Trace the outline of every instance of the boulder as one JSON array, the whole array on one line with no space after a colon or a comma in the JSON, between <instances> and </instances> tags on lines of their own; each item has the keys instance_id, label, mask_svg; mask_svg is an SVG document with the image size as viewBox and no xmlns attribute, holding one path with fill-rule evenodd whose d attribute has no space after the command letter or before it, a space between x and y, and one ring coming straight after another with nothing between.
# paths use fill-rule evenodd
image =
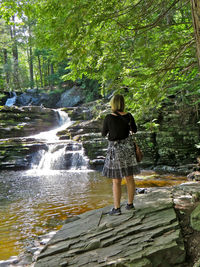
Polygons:
<instances>
[{"instance_id":1,"label":"boulder","mask_svg":"<svg viewBox=\"0 0 200 267\"><path fill-rule=\"evenodd\" d=\"M49 106L45 103L49 101L50 95L46 93L42 93L37 89L28 89L27 91L17 96L16 103L17 106L21 106L34 105L38 106L42 105L47 106Z\"/></svg>"},{"instance_id":2,"label":"boulder","mask_svg":"<svg viewBox=\"0 0 200 267\"><path fill-rule=\"evenodd\" d=\"M25 106L29 104L29 102L30 104L32 99L31 95L24 93L22 94L17 97L16 104L20 106Z\"/></svg>"},{"instance_id":3,"label":"boulder","mask_svg":"<svg viewBox=\"0 0 200 267\"><path fill-rule=\"evenodd\" d=\"M56 105L58 108L65 107L73 107L78 105L82 103L83 103L84 99L83 93L81 88L77 86L74 86L70 89L69 89L62 94L59 101Z\"/></svg>"}]
</instances>

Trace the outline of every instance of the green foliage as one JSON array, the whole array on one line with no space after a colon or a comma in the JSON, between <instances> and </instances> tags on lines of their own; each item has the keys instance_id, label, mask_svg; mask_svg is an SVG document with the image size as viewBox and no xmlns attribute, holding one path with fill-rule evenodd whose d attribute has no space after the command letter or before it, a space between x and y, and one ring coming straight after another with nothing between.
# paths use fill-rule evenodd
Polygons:
<instances>
[{"instance_id":1,"label":"green foliage","mask_svg":"<svg viewBox=\"0 0 200 267\"><path fill-rule=\"evenodd\" d=\"M6 97L6 95L2 93L0 93L0 101L1 103L1 99ZM0 105L0 111L1 109L2 105L1 107Z\"/></svg>"},{"instance_id":2,"label":"green foliage","mask_svg":"<svg viewBox=\"0 0 200 267\"><path fill-rule=\"evenodd\" d=\"M38 86L46 86L60 85L64 81L74 80L83 88L88 101L98 97L98 90L104 96L108 95L113 91L124 94L128 109L134 113L137 118L149 114L150 110L155 112L160 108L162 101L173 95L188 105L195 107L199 102L199 71L196 56L196 45L193 33L190 2L186 0L151 0L143 1L137 0L107 1L97 0L92 2L88 0L34 0L8 1L4 0L1 9L4 19L8 21L13 14L26 16L32 22L32 46L34 46L34 62L35 76ZM49 72L52 63L54 67L54 73ZM41 63L41 70L39 70L39 59ZM155 126L146 125L151 128Z\"/></svg>"},{"instance_id":3,"label":"green foliage","mask_svg":"<svg viewBox=\"0 0 200 267\"><path fill-rule=\"evenodd\" d=\"M156 124L156 119L153 119L153 120L144 124L145 128L149 131L154 132L158 131L159 124L157 122Z\"/></svg>"},{"instance_id":4,"label":"green foliage","mask_svg":"<svg viewBox=\"0 0 200 267\"><path fill-rule=\"evenodd\" d=\"M85 77L81 78L83 79L79 79L76 81L79 86L83 89L83 92L85 96L85 101L88 102L93 101L99 98L100 97L99 90L100 85L99 84L96 80L92 80Z\"/></svg>"},{"instance_id":5,"label":"green foliage","mask_svg":"<svg viewBox=\"0 0 200 267\"><path fill-rule=\"evenodd\" d=\"M57 88L53 90L51 90L49 91L49 95L54 95L59 94L59 95L63 93L66 89L64 88Z\"/></svg>"},{"instance_id":6,"label":"green foliage","mask_svg":"<svg viewBox=\"0 0 200 267\"><path fill-rule=\"evenodd\" d=\"M170 0L136 1L119 1L115 0L109 1L102 1L98 0L92 3L88 0L76 1L69 0L68 2L61 0L56 1L44 0L35 2L35 11L38 15L38 21L36 29L36 33L38 42L41 46L50 46L60 58L65 57L70 57L68 69L71 71L63 78L76 80L85 77L99 81L102 85L102 92L107 93L113 91L124 93L129 109L135 112L140 116L145 112L152 108L158 109L162 101L170 94L171 87L178 90L181 88L187 89L186 83L196 83L195 88L197 88L199 83L199 77L195 77L195 72L198 72L195 54L195 41L193 37L193 32L190 8L190 4L187 0L174 1Z\"/></svg>"}]
</instances>

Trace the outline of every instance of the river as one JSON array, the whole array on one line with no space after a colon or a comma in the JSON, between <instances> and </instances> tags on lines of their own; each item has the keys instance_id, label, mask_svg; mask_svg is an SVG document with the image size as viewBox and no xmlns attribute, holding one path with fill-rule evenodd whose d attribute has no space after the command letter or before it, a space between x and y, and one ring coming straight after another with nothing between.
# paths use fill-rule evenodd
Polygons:
<instances>
[{"instance_id":1,"label":"river","mask_svg":"<svg viewBox=\"0 0 200 267\"><path fill-rule=\"evenodd\" d=\"M112 185L110 180L102 177L100 173L95 171L82 170L77 171L53 170L47 175L40 170L32 170L28 171L2 171L0 179L0 260L6 260L15 255L18 255L24 251L30 242L49 232L58 230L66 219L75 215L80 214L86 211L103 207L108 205L112 205ZM186 181L186 177L178 177L170 175L158 175L151 171L144 171L136 177L136 187L169 186L177 184ZM123 181L122 192L122 201L126 201L126 190L125 181Z\"/></svg>"}]
</instances>

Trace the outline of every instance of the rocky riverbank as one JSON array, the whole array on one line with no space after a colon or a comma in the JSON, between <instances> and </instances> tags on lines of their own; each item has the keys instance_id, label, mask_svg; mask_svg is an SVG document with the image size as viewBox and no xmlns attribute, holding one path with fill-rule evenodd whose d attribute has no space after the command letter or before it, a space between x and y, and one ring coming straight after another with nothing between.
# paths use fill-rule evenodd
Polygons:
<instances>
[{"instance_id":1,"label":"rocky riverbank","mask_svg":"<svg viewBox=\"0 0 200 267\"><path fill-rule=\"evenodd\" d=\"M193 266L197 267L200 261L200 223L199 225L200 211L199 196L200 186L199 182L182 184L171 188L148 189L144 194L138 194L135 199L135 211L126 211L123 203L122 207L122 215L118 216L109 216L107 213L111 207L106 207L102 209L91 211L67 220L65 225L53 237L42 250L34 265L35 267L82 266L121 266L166 267L171 266L188 267Z\"/></svg>"},{"instance_id":2,"label":"rocky riverbank","mask_svg":"<svg viewBox=\"0 0 200 267\"><path fill-rule=\"evenodd\" d=\"M177 110L169 110L173 107L164 107L158 119L160 124L157 130L147 130L138 122L139 130L136 135L137 141L144 153L144 157L141 166L144 168L151 168L158 172L173 173L186 175L197 169L196 168L199 151L197 146L199 133L199 128L198 124L191 120L191 114L185 115L185 121L180 123L180 112ZM37 144L37 140L32 140L27 136L29 135L53 128L58 124L58 116L57 111L41 107L29 106L27 107L1 107L1 112L0 117L2 121L0 126L1 128L0 139L0 169L5 169L9 168L18 169L30 168L30 162L34 151L47 149L44 144ZM85 154L89 158L90 168L98 170L102 169L107 147L107 140L101 136L101 131L103 119L110 111L109 103L105 100L99 100L76 107L71 107L61 108L66 112L73 122L71 126L64 130L58 133L60 141L69 139L77 142L81 142L84 148Z\"/></svg>"}]
</instances>

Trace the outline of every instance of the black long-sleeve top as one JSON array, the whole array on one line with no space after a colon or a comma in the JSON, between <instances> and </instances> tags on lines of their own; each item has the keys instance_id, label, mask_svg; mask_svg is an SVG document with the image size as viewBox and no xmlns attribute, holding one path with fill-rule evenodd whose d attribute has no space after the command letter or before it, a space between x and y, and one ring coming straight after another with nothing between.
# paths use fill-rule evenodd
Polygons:
<instances>
[{"instance_id":1,"label":"black long-sleeve top","mask_svg":"<svg viewBox=\"0 0 200 267\"><path fill-rule=\"evenodd\" d=\"M137 127L134 119L130 112L124 115L116 115L110 114L106 115L105 119L104 119L102 131L102 136L106 136L108 133L108 140L111 141L121 140L126 138L129 136L130 128L135 134L137 131Z\"/></svg>"}]
</instances>

